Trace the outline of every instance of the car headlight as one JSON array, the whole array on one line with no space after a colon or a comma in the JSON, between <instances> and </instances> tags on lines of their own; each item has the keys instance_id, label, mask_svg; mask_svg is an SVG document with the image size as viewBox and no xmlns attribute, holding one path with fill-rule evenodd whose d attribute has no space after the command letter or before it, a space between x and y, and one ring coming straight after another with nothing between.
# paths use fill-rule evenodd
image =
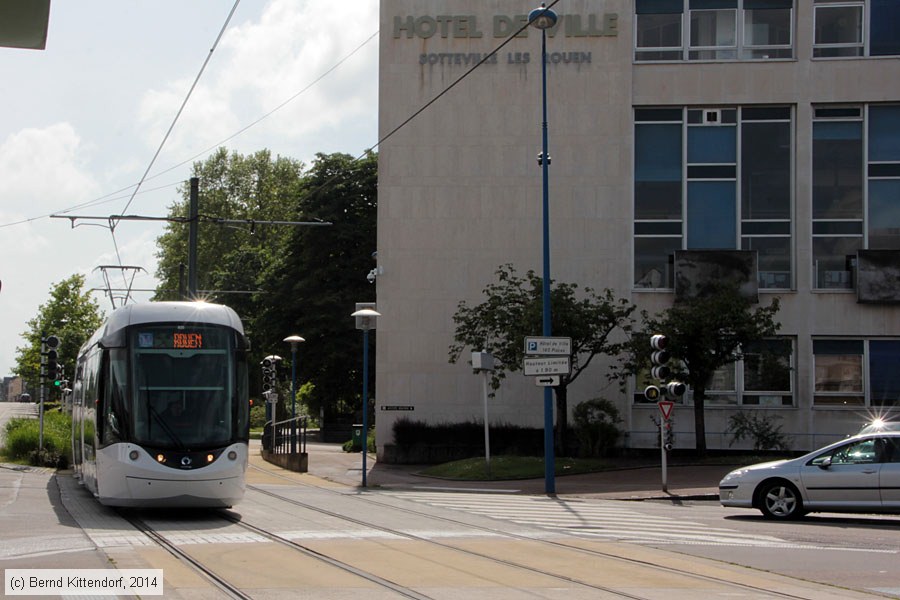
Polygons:
<instances>
[{"instance_id":1,"label":"car headlight","mask_svg":"<svg viewBox=\"0 0 900 600\"><path fill-rule=\"evenodd\" d=\"M742 477L750 470L746 469L738 469L728 473L722 480L722 484Z\"/></svg>"}]
</instances>

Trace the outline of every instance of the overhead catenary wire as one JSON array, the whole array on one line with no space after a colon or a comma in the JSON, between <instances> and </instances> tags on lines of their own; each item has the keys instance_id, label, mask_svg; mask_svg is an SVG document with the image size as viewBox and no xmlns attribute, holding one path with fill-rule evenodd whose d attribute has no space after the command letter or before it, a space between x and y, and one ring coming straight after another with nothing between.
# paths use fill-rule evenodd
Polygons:
<instances>
[{"instance_id":1,"label":"overhead catenary wire","mask_svg":"<svg viewBox=\"0 0 900 600\"><path fill-rule=\"evenodd\" d=\"M210 148L151 177L149 173L179 118L210 59L212 54L222 37L240 1L236 1L180 108L146 170L138 183L94 200L72 207L61 212L70 212L79 208L108 202L119 198L105 199L134 187L125 208L129 208L145 181L162 175L191 161L245 132L287 105L330 74L370 42L379 32L377 31L339 61L302 89L262 116ZM475 71L488 61L529 27L531 23L527 22L511 33L499 44L438 93L358 155L353 161L360 161L430 108ZM336 174L298 199L302 201L314 197L326 189L341 176ZM113 239L117 259L122 263L115 237L115 228L119 220L110 219L109 226ZM44 217L37 217L1 226L1 228L15 224L32 221ZM544 10L551 10L559 0L553 0Z\"/></svg>"},{"instance_id":2,"label":"overhead catenary wire","mask_svg":"<svg viewBox=\"0 0 900 600\"><path fill-rule=\"evenodd\" d=\"M188 158L166 168L152 175L146 175L142 178L141 183L152 180L187 164L205 155L231 140L246 132L288 105L335 71L342 65L358 53L378 35L379 31L377 30L364 41L308 84L284 101L234 133ZM136 187L140 184L132 184L123 188L85 202L51 213L44 214L0 225L0 229L35 221L57 215L64 215L80 209L99 205L123 199L130 196L119 195ZM147 190L136 191L130 197L133 201L135 195L168 188L183 184L183 179Z\"/></svg>"},{"instance_id":3,"label":"overhead catenary wire","mask_svg":"<svg viewBox=\"0 0 900 600\"><path fill-rule=\"evenodd\" d=\"M228 26L241 0L235 0L234 4L221 28L217 37L209 51L201 67L181 105L142 177L135 187L135 189L125 206L122 212L127 211L133 201L135 196L149 173L173 130L190 98Z\"/></svg>"}]
</instances>

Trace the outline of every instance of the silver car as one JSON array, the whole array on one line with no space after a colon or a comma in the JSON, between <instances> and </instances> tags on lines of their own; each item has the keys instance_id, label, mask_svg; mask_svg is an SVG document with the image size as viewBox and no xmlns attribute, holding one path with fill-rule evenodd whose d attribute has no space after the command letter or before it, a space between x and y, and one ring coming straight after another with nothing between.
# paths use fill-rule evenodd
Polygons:
<instances>
[{"instance_id":1,"label":"silver car","mask_svg":"<svg viewBox=\"0 0 900 600\"><path fill-rule=\"evenodd\" d=\"M798 518L809 512L867 512L900 513L900 431L882 431L875 433L859 434L832 444L798 458L758 464L734 470L727 474L719 484L720 503L727 507L757 508L769 519L789 519Z\"/></svg>"}]
</instances>

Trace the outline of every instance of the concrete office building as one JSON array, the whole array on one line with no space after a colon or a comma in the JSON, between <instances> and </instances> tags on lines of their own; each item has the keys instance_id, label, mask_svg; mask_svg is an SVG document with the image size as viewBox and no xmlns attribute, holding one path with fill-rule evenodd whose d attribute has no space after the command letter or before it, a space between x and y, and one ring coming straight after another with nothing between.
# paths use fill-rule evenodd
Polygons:
<instances>
[{"instance_id":1,"label":"concrete office building","mask_svg":"<svg viewBox=\"0 0 900 600\"><path fill-rule=\"evenodd\" d=\"M562 0L553 6L560 20L547 34L550 178L551 279L614 292L653 313L672 305L678 290L676 272L693 264L722 265L737 256L752 272L750 282L763 305L778 296L782 337L770 343L789 350L782 376L760 374L762 347L711 381L706 419L708 447L728 448L727 421L736 409L776 415L797 450L811 448L855 430L870 414L900 405L900 2L884 0ZM542 177L536 158L541 149L541 34L529 26L509 41L535 6L518 0L382 0L380 32L380 134L379 179L378 246L377 430L379 449L392 441L392 423L401 416L435 423L482 419L481 382L468 365L447 362L457 303L476 303L500 264L541 273ZM656 442L656 406L643 400L639 381L625 394L607 383L602 361L570 388L569 406L596 396L616 401L622 412L629 447L652 447ZM513 373L490 405L490 421L542 426L542 393L532 379ZM694 447L690 392L674 414L677 447ZM394 131L430 101L429 107Z\"/></svg>"}]
</instances>

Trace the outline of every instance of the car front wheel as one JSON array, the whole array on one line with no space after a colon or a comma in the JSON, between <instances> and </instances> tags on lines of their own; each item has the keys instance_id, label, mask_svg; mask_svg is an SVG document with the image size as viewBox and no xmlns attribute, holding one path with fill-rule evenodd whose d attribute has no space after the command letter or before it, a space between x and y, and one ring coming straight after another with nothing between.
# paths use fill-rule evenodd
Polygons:
<instances>
[{"instance_id":1,"label":"car front wheel","mask_svg":"<svg viewBox=\"0 0 900 600\"><path fill-rule=\"evenodd\" d=\"M764 516L768 518L786 520L800 517L804 515L802 500L798 491L793 485L784 481L775 481L764 484L761 489L759 507Z\"/></svg>"}]
</instances>

